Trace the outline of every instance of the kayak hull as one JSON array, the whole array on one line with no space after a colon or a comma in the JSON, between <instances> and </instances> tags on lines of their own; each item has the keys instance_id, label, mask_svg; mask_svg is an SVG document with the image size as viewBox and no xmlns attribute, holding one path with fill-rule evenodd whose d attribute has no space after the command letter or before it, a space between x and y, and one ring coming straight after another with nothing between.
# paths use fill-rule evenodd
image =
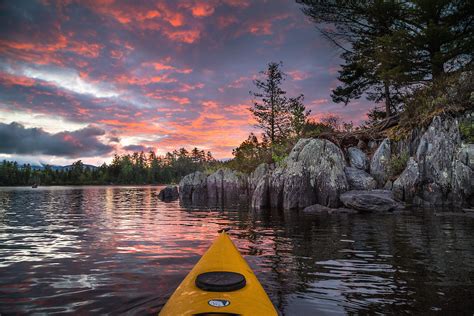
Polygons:
<instances>
[{"instance_id":1,"label":"kayak hull","mask_svg":"<svg viewBox=\"0 0 474 316\"><path fill-rule=\"evenodd\" d=\"M256 315L278 315L268 296L253 272L239 252L227 234L222 231L212 245L189 273L169 299L161 311L159 315L163 316L176 315L219 314ZM219 271L234 272L243 275L246 281L245 286L237 290L226 292L214 292L202 290L196 286L196 278L203 273Z\"/></svg>"}]
</instances>

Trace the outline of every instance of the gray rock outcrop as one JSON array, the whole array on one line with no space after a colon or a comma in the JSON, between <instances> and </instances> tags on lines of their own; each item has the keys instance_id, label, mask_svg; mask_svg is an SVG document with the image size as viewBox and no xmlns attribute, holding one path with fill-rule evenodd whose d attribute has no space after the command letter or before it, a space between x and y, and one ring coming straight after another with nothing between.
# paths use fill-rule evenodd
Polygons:
<instances>
[{"instance_id":1,"label":"gray rock outcrop","mask_svg":"<svg viewBox=\"0 0 474 316\"><path fill-rule=\"evenodd\" d=\"M395 182L393 184L393 193L395 198L409 203L413 203L416 193L418 185L420 181L420 176L418 164L412 156L410 158L405 169Z\"/></svg>"},{"instance_id":2,"label":"gray rock outcrop","mask_svg":"<svg viewBox=\"0 0 474 316\"><path fill-rule=\"evenodd\" d=\"M458 160L465 165L472 169L474 169L474 144L462 144L458 154L457 159Z\"/></svg>"},{"instance_id":3,"label":"gray rock outcrop","mask_svg":"<svg viewBox=\"0 0 474 316\"><path fill-rule=\"evenodd\" d=\"M208 176L206 180L207 194L207 207L212 208L237 208L241 205L245 204L248 196L247 191L247 177L240 173L226 168L222 168Z\"/></svg>"},{"instance_id":4,"label":"gray rock outcrop","mask_svg":"<svg viewBox=\"0 0 474 316\"><path fill-rule=\"evenodd\" d=\"M178 199L179 197L178 187L176 186L167 186L159 192L158 197L161 201L168 202L174 201Z\"/></svg>"},{"instance_id":5,"label":"gray rock outcrop","mask_svg":"<svg viewBox=\"0 0 474 316\"><path fill-rule=\"evenodd\" d=\"M249 175L248 179L248 183L249 191L252 192L256 189L259 183L262 179L268 175L268 174L272 169L272 167L266 163L262 163Z\"/></svg>"},{"instance_id":6,"label":"gray rock outcrop","mask_svg":"<svg viewBox=\"0 0 474 316\"><path fill-rule=\"evenodd\" d=\"M270 207L269 186L269 181L270 183L272 169L270 165L263 163L258 166L251 174L248 181L250 201L251 208L258 210L268 208Z\"/></svg>"},{"instance_id":7,"label":"gray rock outcrop","mask_svg":"<svg viewBox=\"0 0 474 316\"><path fill-rule=\"evenodd\" d=\"M385 139L379 146L375 152L371 160L370 167L370 173L375 180L376 180L379 187L383 186L389 178L389 172L391 152L390 141L389 139Z\"/></svg>"},{"instance_id":8,"label":"gray rock outcrop","mask_svg":"<svg viewBox=\"0 0 474 316\"><path fill-rule=\"evenodd\" d=\"M472 168L472 157L473 149L472 144L463 144L459 130L459 123L457 119L446 117L435 117L430 125L421 137L414 157L412 157L404 171L394 183L394 193L396 198L413 204L432 207L449 205L462 206L472 201L474 193L474 172Z\"/></svg>"},{"instance_id":9,"label":"gray rock outcrop","mask_svg":"<svg viewBox=\"0 0 474 316\"><path fill-rule=\"evenodd\" d=\"M351 147L347 149L347 153L350 166L354 168L360 169L366 171L369 169L369 161L366 154L360 149L356 147Z\"/></svg>"},{"instance_id":10,"label":"gray rock outcrop","mask_svg":"<svg viewBox=\"0 0 474 316\"><path fill-rule=\"evenodd\" d=\"M243 174L229 169L223 168L208 176L201 172L195 172L184 177L179 184L180 196L181 204L186 207L207 208L236 208L247 203L248 197L248 192L247 177Z\"/></svg>"},{"instance_id":11,"label":"gray rock outcrop","mask_svg":"<svg viewBox=\"0 0 474 316\"><path fill-rule=\"evenodd\" d=\"M198 171L185 176L180 182L179 185L179 196L181 204L186 207L207 207L207 186L206 181L207 177L203 172Z\"/></svg>"},{"instance_id":12,"label":"gray rock outcrop","mask_svg":"<svg viewBox=\"0 0 474 316\"><path fill-rule=\"evenodd\" d=\"M340 205L339 194L347 190L348 185L344 170L346 163L341 149L331 142L327 140L319 139L300 139L294 147L287 158L283 161L282 165L275 169L268 178L269 201L270 207L274 208L293 209L303 209L307 206L317 203L331 207L337 207ZM263 196L258 196L266 191L264 189L255 191L252 197L253 204L264 200Z\"/></svg>"},{"instance_id":13,"label":"gray rock outcrop","mask_svg":"<svg viewBox=\"0 0 474 316\"><path fill-rule=\"evenodd\" d=\"M298 209L302 210L313 205L313 211L322 210L325 206L334 209L340 207L341 202L347 207L363 211L388 211L400 207L399 200L411 204L431 207L451 205L470 208L474 203L474 144L466 143L471 138L461 135L459 124L460 120L473 119L470 115L460 119L449 117L435 117L427 129L420 127L412 131L408 138L391 143L387 138L378 145L375 141L369 142L370 150L376 149L370 161L362 150L356 147L350 147L347 151L347 160L340 148L330 141L323 139L300 139L286 158L278 166L265 164L259 165L249 176L227 169L221 169L208 176L200 172L195 172L183 178L179 185L180 200L184 207L236 208L249 205L254 209L272 208L289 210ZM391 172L397 171L402 160L393 160L394 170L390 171L391 159L398 159L396 153L404 153L411 156L405 168L395 181L391 176ZM373 190L376 188L383 188L386 190Z\"/></svg>"},{"instance_id":14,"label":"gray rock outcrop","mask_svg":"<svg viewBox=\"0 0 474 316\"><path fill-rule=\"evenodd\" d=\"M363 170L357 168L351 167L345 167L345 173L349 186L351 190L368 190L375 189L377 185L375 179Z\"/></svg>"},{"instance_id":15,"label":"gray rock outcrop","mask_svg":"<svg viewBox=\"0 0 474 316\"><path fill-rule=\"evenodd\" d=\"M372 212L386 212L401 208L403 206L397 202L393 199L392 192L387 190L371 190L367 191L357 190L352 190L341 194L340 198L342 202L346 207L361 211Z\"/></svg>"}]
</instances>

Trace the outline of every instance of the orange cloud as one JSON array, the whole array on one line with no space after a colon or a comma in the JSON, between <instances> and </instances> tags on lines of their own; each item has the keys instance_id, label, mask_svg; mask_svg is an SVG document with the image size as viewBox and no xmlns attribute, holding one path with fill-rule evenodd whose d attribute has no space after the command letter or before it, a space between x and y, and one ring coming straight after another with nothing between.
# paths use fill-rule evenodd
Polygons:
<instances>
[{"instance_id":1,"label":"orange cloud","mask_svg":"<svg viewBox=\"0 0 474 316\"><path fill-rule=\"evenodd\" d=\"M287 19L290 15L285 13L265 19L253 20L248 21L244 22L242 27L238 29L235 35L238 36L248 33L255 35L272 35L273 33L272 27L274 23L278 21Z\"/></svg>"},{"instance_id":2,"label":"orange cloud","mask_svg":"<svg viewBox=\"0 0 474 316\"><path fill-rule=\"evenodd\" d=\"M104 46L100 44L77 41L62 34L55 36L48 36L49 41L42 40L41 42L35 41L30 42L13 40L0 40L0 54L13 58L27 62L41 65L52 64L63 66L65 61L69 61L59 54L65 52L72 52L78 55L89 58L97 58ZM71 59L70 61L76 64L79 67L83 67L87 66L87 63L78 59Z\"/></svg>"},{"instance_id":3,"label":"orange cloud","mask_svg":"<svg viewBox=\"0 0 474 316\"><path fill-rule=\"evenodd\" d=\"M203 87L206 86L202 83L193 84L181 83L180 86L181 87L177 90L180 92L188 92L193 90L205 88Z\"/></svg>"},{"instance_id":4,"label":"orange cloud","mask_svg":"<svg viewBox=\"0 0 474 316\"><path fill-rule=\"evenodd\" d=\"M72 42L70 46L71 47L66 48L66 50L71 51L79 55L86 56L84 57L96 58L98 57L103 47L103 45L97 44L92 44L84 42Z\"/></svg>"},{"instance_id":5,"label":"orange cloud","mask_svg":"<svg viewBox=\"0 0 474 316\"><path fill-rule=\"evenodd\" d=\"M298 70L287 71L288 74L293 80L298 81L304 80L310 78L311 76L311 74L310 73Z\"/></svg>"},{"instance_id":6,"label":"orange cloud","mask_svg":"<svg viewBox=\"0 0 474 316\"><path fill-rule=\"evenodd\" d=\"M190 102L189 98L185 97L179 97L181 96L167 94L167 91L158 91L160 92L155 92L147 93L146 96L153 99L162 100L167 100L175 102L179 104L184 105L189 104Z\"/></svg>"},{"instance_id":7,"label":"orange cloud","mask_svg":"<svg viewBox=\"0 0 474 316\"><path fill-rule=\"evenodd\" d=\"M215 9L209 2L198 2L193 6L191 7L191 11L193 15L193 16L200 17L206 17L211 15L214 13Z\"/></svg>"},{"instance_id":8,"label":"orange cloud","mask_svg":"<svg viewBox=\"0 0 474 316\"><path fill-rule=\"evenodd\" d=\"M179 14L175 14L171 16L165 18L173 27L177 27L182 26L184 22L183 23L184 19L183 16Z\"/></svg>"},{"instance_id":9,"label":"orange cloud","mask_svg":"<svg viewBox=\"0 0 474 316\"><path fill-rule=\"evenodd\" d=\"M129 135L141 135L145 134L156 135L165 134L167 131L153 122L147 121L134 122L122 121L115 119L111 119L107 120L100 120L97 122L119 130L124 131Z\"/></svg>"},{"instance_id":10,"label":"orange cloud","mask_svg":"<svg viewBox=\"0 0 474 316\"><path fill-rule=\"evenodd\" d=\"M190 102L189 98L185 97L173 96L166 96L165 99L173 101L182 105L185 105L190 103Z\"/></svg>"},{"instance_id":11,"label":"orange cloud","mask_svg":"<svg viewBox=\"0 0 474 316\"><path fill-rule=\"evenodd\" d=\"M159 71L166 70L171 70L175 69L175 67L158 62L152 64L155 69Z\"/></svg>"},{"instance_id":12,"label":"orange cloud","mask_svg":"<svg viewBox=\"0 0 474 316\"><path fill-rule=\"evenodd\" d=\"M152 66L155 70L160 71L171 71L179 73L188 74L192 72L192 68L178 68L169 64L171 60L170 56L166 58L162 61L156 62L146 62L141 65L147 67Z\"/></svg>"},{"instance_id":13,"label":"orange cloud","mask_svg":"<svg viewBox=\"0 0 474 316\"><path fill-rule=\"evenodd\" d=\"M219 158L230 158L230 151L241 143L248 135L252 128L250 127L254 122L248 110L248 105L244 104L230 105L223 105L214 100L209 100L202 103L202 109L197 118L190 120L187 119L183 121L177 120L169 122L168 137L160 141L157 147L168 146L170 149L178 146L207 148L211 148L214 155Z\"/></svg>"},{"instance_id":14,"label":"orange cloud","mask_svg":"<svg viewBox=\"0 0 474 316\"><path fill-rule=\"evenodd\" d=\"M35 42L27 43L29 42L24 42L4 40L0 40L0 52L4 52L7 48L18 50L32 51L43 52L54 52L58 50L66 48L68 44L67 38L63 35L59 35L55 42L51 43L42 44L42 45Z\"/></svg>"},{"instance_id":15,"label":"orange cloud","mask_svg":"<svg viewBox=\"0 0 474 316\"><path fill-rule=\"evenodd\" d=\"M189 44L191 44L195 42L199 39L201 35L199 30L194 29L192 30L165 30L164 33L168 38L174 41L181 42Z\"/></svg>"},{"instance_id":16,"label":"orange cloud","mask_svg":"<svg viewBox=\"0 0 474 316\"><path fill-rule=\"evenodd\" d=\"M310 102L311 107L312 106L315 106L328 103L329 100L324 98L320 98L322 99L316 99Z\"/></svg>"},{"instance_id":17,"label":"orange cloud","mask_svg":"<svg viewBox=\"0 0 474 316\"><path fill-rule=\"evenodd\" d=\"M122 51L118 50L115 50L113 48L110 52L112 58L117 59L123 59L121 58L125 55L124 54Z\"/></svg>"},{"instance_id":18,"label":"orange cloud","mask_svg":"<svg viewBox=\"0 0 474 316\"><path fill-rule=\"evenodd\" d=\"M37 84L35 80L27 77L17 76L12 75L4 72L0 72L0 82L5 85L8 86L13 86L18 85L28 87L34 86Z\"/></svg>"},{"instance_id":19,"label":"orange cloud","mask_svg":"<svg viewBox=\"0 0 474 316\"><path fill-rule=\"evenodd\" d=\"M269 21L258 21L260 22L255 22L249 25L248 27L248 31L251 33L255 35L271 35L272 33L272 29L271 31L272 25L273 24Z\"/></svg>"},{"instance_id":20,"label":"orange cloud","mask_svg":"<svg viewBox=\"0 0 474 316\"><path fill-rule=\"evenodd\" d=\"M248 84L249 83L253 80L257 79L258 76L257 75L253 75L251 76L242 76L233 81L229 84L224 87L229 88L235 88L235 89L239 88L243 88L246 83ZM226 90L223 88L219 88L219 91L223 93Z\"/></svg>"},{"instance_id":21,"label":"orange cloud","mask_svg":"<svg viewBox=\"0 0 474 316\"><path fill-rule=\"evenodd\" d=\"M154 83L169 83L176 82L177 80L173 78L169 78L169 76L168 75L156 76L146 77L144 76L138 77L128 74L120 74L122 75L118 75L115 79L115 83L116 82L123 85L134 85L143 86L148 85Z\"/></svg>"},{"instance_id":22,"label":"orange cloud","mask_svg":"<svg viewBox=\"0 0 474 316\"><path fill-rule=\"evenodd\" d=\"M164 2L153 3L149 1L148 5L140 6L129 3L109 3L105 4L100 2L89 2L89 6L96 12L102 15L111 17L116 21L128 28L135 28L145 30L157 30L170 39L175 41L187 43L192 43L199 39L200 32L194 29L188 30L176 29L185 25L186 21L184 16L178 9L168 5ZM199 9L197 13L202 13Z\"/></svg>"}]
</instances>

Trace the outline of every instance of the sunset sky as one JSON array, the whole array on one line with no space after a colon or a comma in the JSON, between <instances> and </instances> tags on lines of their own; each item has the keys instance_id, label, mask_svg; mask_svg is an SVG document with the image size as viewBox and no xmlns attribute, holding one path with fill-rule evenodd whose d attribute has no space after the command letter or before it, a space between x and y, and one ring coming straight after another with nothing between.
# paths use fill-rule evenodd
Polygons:
<instances>
[{"instance_id":1,"label":"sunset sky","mask_svg":"<svg viewBox=\"0 0 474 316\"><path fill-rule=\"evenodd\" d=\"M327 113L335 113L358 124L372 105L364 100L345 106L332 103L329 91L337 85L338 51L319 35L314 26L301 11L299 5L290 0L252 1L248 0L144 1L44 1L0 1L0 159L34 163L66 164L79 159L92 164L109 162L114 153L154 149L159 155L180 147L210 149L216 158L230 158L234 149L255 129L248 108L251 104L249 90L254 89L252 82L269 61L283 61L283 70L289 75L284 85L290 96L304 93L306 105L316 118Z\"/></svg>"}]
</instances>

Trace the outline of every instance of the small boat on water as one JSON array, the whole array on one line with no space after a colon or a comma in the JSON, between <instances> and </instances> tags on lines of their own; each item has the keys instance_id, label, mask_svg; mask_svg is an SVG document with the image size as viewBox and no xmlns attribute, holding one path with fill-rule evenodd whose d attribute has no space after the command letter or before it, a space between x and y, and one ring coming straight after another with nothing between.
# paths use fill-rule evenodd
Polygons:
<instances>
[{"instance_id":1,"label":"small boat on water","mask_svg":"<svg viewBox=\"0 0 474 316\"><path fill-rule=\"evenodd\" d=\"M32 186L32 188L37 188L38 186L35 182Z\"/></svg>"},{"instance_id":2,"label":"small boat on water","mask_svg":"<svg viewBox=\"0 0 474 316\"><path fill-rule=\"evenodd\" d=\"M166 303L159 315L163 316L174 315L253 315L279 315L262 286L249 266L229 237L225 230L221 230L218 237L185 278Z\"/></svg>"}]
</instances>

